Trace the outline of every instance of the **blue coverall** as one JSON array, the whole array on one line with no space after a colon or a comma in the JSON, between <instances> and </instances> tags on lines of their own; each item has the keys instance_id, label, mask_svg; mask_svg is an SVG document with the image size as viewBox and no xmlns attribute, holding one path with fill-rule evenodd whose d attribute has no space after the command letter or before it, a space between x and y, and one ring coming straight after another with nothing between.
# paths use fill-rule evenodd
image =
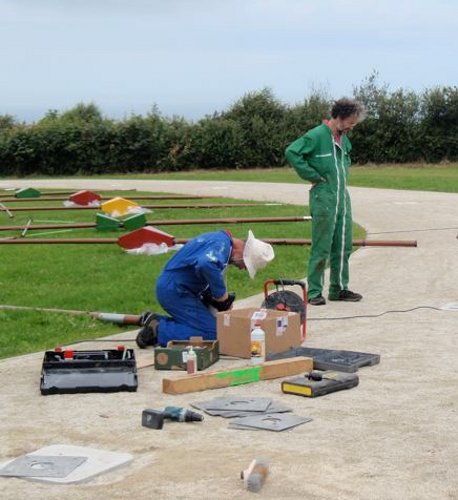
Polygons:
<instances>
[{"instance_id":1,"label":"blue coverall","mask_svg":"<svg viewBox=\"0 0 458 500\"><path fill-rule=\"evenodd\" d=\"M167 262L156 283L156 296L163 309L171 316L159 315L158 334L158 341L161 346L165 346L169 340L186 340L193 336L201 336L205 340L216 340L216 318L200 299L200 294L209 287L213 297L220 298L226 293L226 286L224 276L224 272L229 262L232 250L232 240L230 234L225 231L216 231L202 234L190 240Z\"/></svg>"}]
</instances>

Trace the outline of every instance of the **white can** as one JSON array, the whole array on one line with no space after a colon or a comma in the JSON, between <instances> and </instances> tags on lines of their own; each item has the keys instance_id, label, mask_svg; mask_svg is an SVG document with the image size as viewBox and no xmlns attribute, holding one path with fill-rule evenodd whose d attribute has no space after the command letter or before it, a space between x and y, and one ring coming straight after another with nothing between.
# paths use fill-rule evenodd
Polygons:
<instances>
[{"instance_id":1,"label":"white can","mask_svg":"<svg viewBox=\"0 0 458 500\"><path fill-rule=\"evenodd\" d=\"M251 333L251 364L260 364L265 362L266 351L265 344L265 331L261 328L260 323L256 322L254 327Z\"/></svg>"}]
</instances>

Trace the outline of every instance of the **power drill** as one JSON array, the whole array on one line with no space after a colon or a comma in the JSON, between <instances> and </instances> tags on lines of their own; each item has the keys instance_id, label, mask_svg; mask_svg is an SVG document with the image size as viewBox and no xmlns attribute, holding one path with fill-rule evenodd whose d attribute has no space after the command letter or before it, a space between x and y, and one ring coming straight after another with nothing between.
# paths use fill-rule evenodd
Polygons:
<instances>
[{"instance_id":1,"label":"power drill","mask_svg":"<svg viewBox=\"0 0 458 500\"><path fill-rule=\"evenodd\" d=\"M155 429L163 429L164 419L168 419L172 421L183 422L192 422L203 421L204 417L200 414L184 408L172 406L166 406L163 411L160 411L152 409L145 409L142 413L142 424L143 426Z\"/></svg>"}]
</instances>

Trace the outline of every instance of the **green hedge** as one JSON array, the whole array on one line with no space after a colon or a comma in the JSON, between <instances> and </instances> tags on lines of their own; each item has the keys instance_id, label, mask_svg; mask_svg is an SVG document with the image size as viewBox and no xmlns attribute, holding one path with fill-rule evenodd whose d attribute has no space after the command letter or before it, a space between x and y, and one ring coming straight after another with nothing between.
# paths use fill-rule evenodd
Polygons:
<instances>
[{"instance_id":1,"label":"green hedge","mask_svg":"<svg viewBox=\"0 0 458 500\"><path fill-rule=\"evenodd\" d=\"M200 169L271 167L285 165L283 151L289 143L328 116L333 99L317 92L294 106L285 105L277 99L269 88L243 96L227 110L192 122L179 117L165 118L155 108L145 116L133 115L121 121L104 118L95 104L79 104L67 112L49 111L45 117L35 123L19 123L9 115L0 116L0 172L2 176L54 175L174 171L179 170ZM458 87L444 87L429 89L420 94L402 89L390 91L387 85L377 84L377 75L373 74L360 86L354 88L353 96L365 104L368 112L366 120L356 127L351 135L353 146L353 161L360 164L373 163L437 162L458 160Z\"/></svg>"}]
</instances>

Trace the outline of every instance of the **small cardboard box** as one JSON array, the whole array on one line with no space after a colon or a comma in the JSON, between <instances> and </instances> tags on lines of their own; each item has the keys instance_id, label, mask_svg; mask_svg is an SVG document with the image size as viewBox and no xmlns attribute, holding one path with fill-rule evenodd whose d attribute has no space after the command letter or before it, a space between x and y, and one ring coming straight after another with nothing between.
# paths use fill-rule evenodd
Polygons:
<instances>
[{"instance_id":1,"label":"small cardboard box","mask_svg":"<svg viewBox=\"0 0 458 500\"><path fill-rule=\"evenodd\" d=\"M244 358L250 358L251 350L250 335L256 321L260 321L260 326L265 331L266 354L281 352L301 345L301 330L300 315L296 312L251 308L242 308L217 313L217 335L221 355L222 354Z\"/></svg>"},{"instance_id":2,"label":"small cardboard box","mask_svg":"<svg viewBox=\"0 0 458 500\"><path fill-rule=\"evenodd\" d=\"M155 368L158 370L186 370L187 366L187 358L188 346L192 346L196 354L197 362L197 370L202 370L215 363L219 358L219 343L217 340L211 341L205 341L200 337L191 337L190 340L180 341L169 341L166 347L155 347Z\"/></svg>"}]
</instances>

